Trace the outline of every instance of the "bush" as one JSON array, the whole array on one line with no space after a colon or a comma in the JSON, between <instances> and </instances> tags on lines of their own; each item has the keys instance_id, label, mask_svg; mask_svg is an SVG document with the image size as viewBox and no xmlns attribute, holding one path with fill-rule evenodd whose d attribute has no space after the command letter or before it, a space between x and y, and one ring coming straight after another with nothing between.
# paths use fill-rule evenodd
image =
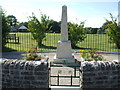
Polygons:
<instances>
[{"instance_id":1,"label":"bush","mask_svg":"<svg viewBox=\"0 0 120 90\"><path fill-rule=\"evenodd\" d=\"M75 48L77 43L82 41L86 38L86 34L84 32L84 22L82 22L78 25L79 24L75 24L70 22L68 23L69 25L68 30L70 31L68 33L69 39L71 42L72 49L73 48Z\"/></svg>"},{"instance_id":2,"label":"bush","mask_svg":"<svg viewBox=\"0 0 120 90\"><path fill-rule=\"evenodd\" d=\"M100 61L105 60L103 56L102 57L102 53L101 55L99 51L98 53L96 49L91 49L86 51L83 50L79 50L82 52L80 54L82 58L86 61Z\"/></svg>"},{"instance_id":3,"label":"bush","mask_svg":"<svg viewBox=\"0 0 120 90\"><path fill-rule=\"evenodd\" d=\"M8 24L7 19L3 10L1 9L0 8L0 13L2 17L2 51L5 47L6 43L6 36L9 34L10 30L10 26Z\"/></svg>"},{"instance_id":4,"label":"bush","mask_svg":"<svg viewBox=\"0 0 120 90\"><path fill-rule=\"evenodd\" d=\"M33 13L32 16L28 19L30 19L28 23L29 32L30 30L31 32L33 37L38 43L39 48L42 44L42 40L45 39L46 35L45 32L46 34L47 30L49 31L48 27L50 23L49 17L48 17L45 15L41 14L41 16L40 21Z\"/></svg>"},{"instance_id":5,"label":"bush","mask_svg":"<svg viewBox=\"0 0 120 90\"><path fill-rule=\"evenodd\" d=\"M117 48L120 49L120 26L117 25L117 19L113 17L111 13L110 12L110 16L112 20L113 21L110 21L106 19L107 22L112 22L106 25L107 31L108 36L110 37L110 41L114 43L115 43Z\"/></svg>"}]
</instances>

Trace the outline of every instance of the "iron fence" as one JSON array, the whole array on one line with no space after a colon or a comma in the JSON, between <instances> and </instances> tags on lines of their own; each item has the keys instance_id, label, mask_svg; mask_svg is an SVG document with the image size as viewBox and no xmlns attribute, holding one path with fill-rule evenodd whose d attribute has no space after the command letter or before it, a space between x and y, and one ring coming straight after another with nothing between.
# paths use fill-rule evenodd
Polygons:
<instances>
[{"instance_id":1,"label":"iron fence","mask_svg":"<svg viewBox=\"0 0 120 90\"><path fill-rule=\"evenodd\" d=\"M80 42L77 43L76 48L73 48L73 50L87 49L94 48L98 49L100 51L118 52L120 50L118 49L117 49L114 43L110 43L109 40L109 36L108 36L105 34L87 34L87 36L84 41ZM7 51L11 51L13 50L20 51L24 51L29 50L32 46L37 45L37 44L36 40L34 40L30 32L12 32L9 34L15 34L18 39L19 37L19 42L15 42L15 41L16 40L12 39L7 40L7 42L6 47L8 48ZM42 41L42 45L39 47L39 51L56 51L57 47L57 43L60 39L60 34L58 33L46 33L46 38Z\"/></svg>"},{"instance_id":2,"label":"iron fence","mask_svg":"<svg viewBox=\"0 0 120 90\"><path fill-rule=\"evenodd\" d=\"M76 63L72 65L68 64L63 65L65 64L56 64L52 62L50 62L50 72L49 76L50 74L49 78L50 82L49 81L50 86L69 86L76 87L80 87L80 83L82 79L81 80L82 75L82 71L81 73L79 67L80 69L80 63L78 62L74 62Z\"/></svg>"}]
</instances>

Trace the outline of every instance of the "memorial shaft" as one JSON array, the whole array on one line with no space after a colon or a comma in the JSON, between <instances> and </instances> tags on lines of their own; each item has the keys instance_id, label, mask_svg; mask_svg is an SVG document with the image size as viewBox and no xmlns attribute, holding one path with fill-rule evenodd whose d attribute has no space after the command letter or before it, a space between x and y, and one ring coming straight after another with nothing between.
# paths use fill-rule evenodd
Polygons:
<instances>
[{"instance_id":1,"label":"memorial shaft","mask_svg":"<svg viewBox=\"0 0 120 90\"><path fill-rule=\"evenodd\" d=\"M63 5L65 6L62 6L62 12L61 25L61 41L67 41L68 39L68 31L67 18L67 6Z\"/></svg>"}]
</instances>

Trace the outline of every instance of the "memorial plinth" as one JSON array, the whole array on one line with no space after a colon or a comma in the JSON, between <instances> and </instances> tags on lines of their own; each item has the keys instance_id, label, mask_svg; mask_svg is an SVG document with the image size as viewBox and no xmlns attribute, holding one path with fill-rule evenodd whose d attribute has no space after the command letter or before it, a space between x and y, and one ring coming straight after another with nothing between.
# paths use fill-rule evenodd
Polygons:
<instances>
[{"instance_id":1,"label":"memorial plinth","mask_svg":"<svg viewBox=\"0 0 120 90\"><path fill-rule=\"evenodd\" d=\"M68 39L68 32L67 17L67 6L63 5L65 6L62 6L62 11L61 26L61 37L59 42L58 40L57 46L57 50L56 54L54 58L54 61L57 63L74 63L75 61L74 56L72 54L71 47L71 43Z\"/></svg>"}]
</instances>

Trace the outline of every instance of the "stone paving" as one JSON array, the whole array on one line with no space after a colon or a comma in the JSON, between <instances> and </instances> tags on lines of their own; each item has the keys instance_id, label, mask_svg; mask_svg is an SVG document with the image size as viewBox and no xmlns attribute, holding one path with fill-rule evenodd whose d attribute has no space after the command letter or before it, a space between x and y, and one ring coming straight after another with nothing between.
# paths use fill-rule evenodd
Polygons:
<instances>
[{"instance_id":1,"label":"stone paving","mask_svg":"<svg viewBox=\"0 0 120 90\"><path fill-rule=\"evenodd\" d=\"M2 53L2 58L13 59L22 59L25 52L6 52ZM104 58L108 61L115 60L117 59L118 61L120 58L120 54L103 54ZM49 63L51 60L52 62L55 54L56 53L52 53L48 52L50 53L42 53L44 56L44 54L48 56L49 58ZM80 54L78 53L73 53L76 59L79 60L80 60Z\"/></svg>"}]
</instances>

